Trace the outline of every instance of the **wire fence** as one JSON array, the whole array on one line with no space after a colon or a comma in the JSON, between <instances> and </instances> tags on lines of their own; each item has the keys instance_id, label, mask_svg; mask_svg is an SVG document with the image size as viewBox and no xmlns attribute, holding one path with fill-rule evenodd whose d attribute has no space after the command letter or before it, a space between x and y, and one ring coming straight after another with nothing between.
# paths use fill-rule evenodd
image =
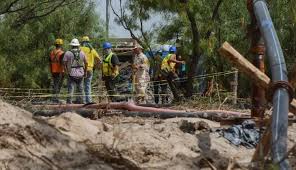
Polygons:
<instances>
[{"instance_id":1,"label":"wire fence","mask_svg":"<svg viewBox=\"0 0 296 170\"><path fill-rule=\"evenodd\" d=\"M219 72L195 76L193 77L195 86L193 95L193 99L199 98L200 99L207 99L211 102L218 102L222 105L228 101L233 100L236 92L231 89L226 89L218 84L218 80L226 76L230 77L237 73L236 69L235 71L231 71ZM4 88L0 88L0 94L2 99L10 101L42 102L47 102L57 95L52 94L52 88L41 88L37 89L31 88L6 88L2 87ZM173 99L173 95L170 89L166 80L161 80L159 81L146 81L148 85L146 92L147 100L150 103L154 103L155 97L159 97L160 102L164 103L164 96L169 104ZM131 88L138 84L136 82L133 86L130 81L126 81L122 83L117 85L116 88L119 89L117 94L112 96L120 97L126 100L134 99L137 95L133 93L134 89ZM97 80L92 88L92 95L93 101L97 102L106 101L112 95L108 95L105 87L103 81ZM213 85L211 94L206 96L198 89L206 80L211 80ZM69 95L67 92L67 87L64 86L60 93L57 97L62 100L66 100ZM166 94L162 92L160 87L159 87L161 93L155 94L154 91L155 86L161 86L162 85L167 86ZM183 78L178 78L173 81L180 82L178 83L187 81L187 77ZM72 98L84 96L84 94L74 93ZM181 89L185 90L184 87L179 87L181 92ZM241 100L243 99L236 98L236 100Z\"/></svg>"}]
</instances>

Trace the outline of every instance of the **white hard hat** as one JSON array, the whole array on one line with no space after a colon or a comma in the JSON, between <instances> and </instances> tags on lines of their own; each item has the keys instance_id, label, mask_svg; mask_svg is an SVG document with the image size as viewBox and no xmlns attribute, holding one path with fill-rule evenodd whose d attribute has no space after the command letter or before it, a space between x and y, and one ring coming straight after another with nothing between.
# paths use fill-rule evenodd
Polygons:
<instances>
[{"instance_id":1,"label":"white hard hat","mask_svg":"<svg viewBox=\"0 0 296 170\"><path fill-rule=\"evenodd\" d=\"M169 51L169 50L171 46L169 45L163 45L162 47L162 51Z\"/></svg>"},{"instance_id":2,"label":"white hard hat","mask_svg":"<svg viewBox=\"0 0 296 170\"><path fill-rule=\"evenodd\" d=\"M79 40L75 38L74 40L73 38L70 44L70 46L80 46Z\"/></svg>"}]
</instances>

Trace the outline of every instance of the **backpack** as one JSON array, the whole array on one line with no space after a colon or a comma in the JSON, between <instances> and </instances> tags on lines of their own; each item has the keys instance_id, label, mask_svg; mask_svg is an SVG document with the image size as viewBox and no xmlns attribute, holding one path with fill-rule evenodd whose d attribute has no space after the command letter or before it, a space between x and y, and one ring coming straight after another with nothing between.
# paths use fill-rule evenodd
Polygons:
<instances>
[{"instance_id":1,"label":"backpack","mask_svg":"<svg viewBox=\"0 0 296 170\"><path fill-rule=\"evenodd\" d=\"M83 67L84 69L84 61L81 59L80 54L80 50L71 50L70 52L73 54L74 58L74 59L71 64L71 68L79 68Z\"/></svg>"},{"instance_id":2,"label":"backpack","mask_svg":"<svg viewBox=\"0 0 296 170\"><path fill-rule=\"evenodd\" d=\"M84 73L84 62L81 58L80 54L80 50L70 50L71 54L72 53L74 57L71 63L71 73L74 72L72 73L77 72L75 73L80 72L82 73L81 74L83 75L78 74L80 75L72 75L70 76L79 77L83 77ZM82 68L82 72L81 72L81 68Z\"/></svg>"}]
</instances>

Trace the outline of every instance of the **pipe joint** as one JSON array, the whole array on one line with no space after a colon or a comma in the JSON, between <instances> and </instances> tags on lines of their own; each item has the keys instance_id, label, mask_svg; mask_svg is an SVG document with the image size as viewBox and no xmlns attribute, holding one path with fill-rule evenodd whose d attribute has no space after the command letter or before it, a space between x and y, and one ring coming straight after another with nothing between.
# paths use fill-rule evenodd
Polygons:
<instances>
[{"instance_id":1,"label":"pipe joint","mask_svg":"<svg viewBox=\"0 0 296 170\"><path fill-rule=\"evenodd\" d=\"M286 89L289 95L289 102L291 103L293 99L294 90L293 89L290 83L286 81L275 81L277 82L270 83L267 91L267 95L266 97L269 102L271 102L274 94L278 89Z\"/></svg>"}]
</instances>

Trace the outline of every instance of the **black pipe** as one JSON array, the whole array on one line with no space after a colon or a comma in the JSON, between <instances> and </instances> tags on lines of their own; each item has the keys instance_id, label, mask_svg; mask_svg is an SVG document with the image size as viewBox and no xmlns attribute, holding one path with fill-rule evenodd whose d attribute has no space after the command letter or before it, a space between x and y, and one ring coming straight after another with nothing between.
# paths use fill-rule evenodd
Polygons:
<instances>
[{"instance_id":1,"label":"black pipe","mask_svg":"<svg viewBox=\"0 0 296 170\"><path fill-rule=\"evenodd\" d=\"M285 61L280 43L278 38L272 21L266 4L265 0L253 0L254 12L259 25L259 27L264 39L272 75L272 82L283 81L288 81L287 75L287 71ZM272 159L274 164L279 164L280 169L290 169L290 167L287 158L285 157L287 150L287 140L288 118L289 96L287 89L282 88L278 88L273 95L273 104L272 123L271 127L272 133L272 149L271 147L272 155Z\"/></svg>"}]
</instances>

